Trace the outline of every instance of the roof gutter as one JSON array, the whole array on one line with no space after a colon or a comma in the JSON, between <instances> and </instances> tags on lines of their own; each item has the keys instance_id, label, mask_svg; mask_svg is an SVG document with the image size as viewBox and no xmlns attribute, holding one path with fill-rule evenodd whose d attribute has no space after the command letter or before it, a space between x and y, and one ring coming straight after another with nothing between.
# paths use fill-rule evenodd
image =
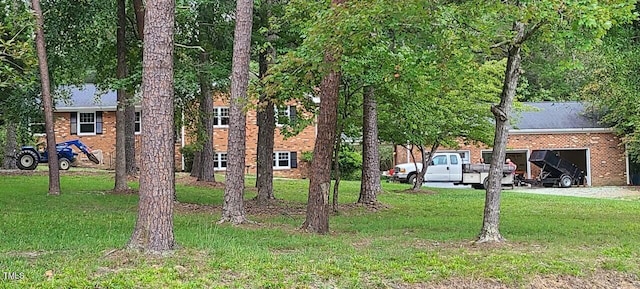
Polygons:
<instances>
[{"instance_id":1,"label":"roof gutter","mask_svg":"<svg viewBox=\"0 0 640 289\"><path fill-rule=\"evenodd\" d=\"M614 132L613 128L567 128L563 129L509 129L508 133L514 135L540 134L556 134L579 133L609 133Z\"/></svg>"},{"instance_id":2,"label":"roof gutter","mask_svg":"<svg viewBox=\"0 0 640 289\"><path fill-rule=\"evenodd\" d=\"M63 107L55 108L54 112L67 112L86 111L116 111L118 107L114 106L99 106L101 107L96 106L93 106L89 107ZM139 109L143 106L139 105L135 105L135 109Z\"/></svg>"}]
</instances>

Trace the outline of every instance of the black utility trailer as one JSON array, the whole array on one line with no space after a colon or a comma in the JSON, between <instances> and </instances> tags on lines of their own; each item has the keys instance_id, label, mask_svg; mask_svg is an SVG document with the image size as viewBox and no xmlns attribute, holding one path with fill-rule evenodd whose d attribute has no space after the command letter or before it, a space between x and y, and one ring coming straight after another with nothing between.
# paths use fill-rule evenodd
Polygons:
<instances>
[{"instance_id":1,"label":"black utility trailer","mask_svg":"<svg viewBox=\"0 0 640 289\"><path fill-rule=\"evenodd\" d=\"M584 183L584 171L579 168L573 163L565 159L561 158L557 152L550 150L533 150L529 158L529 161L542 169L537 181L546 187L550 187L556 185L567 188L573 185L579 185Z\"/></svg>"}]
</instances>

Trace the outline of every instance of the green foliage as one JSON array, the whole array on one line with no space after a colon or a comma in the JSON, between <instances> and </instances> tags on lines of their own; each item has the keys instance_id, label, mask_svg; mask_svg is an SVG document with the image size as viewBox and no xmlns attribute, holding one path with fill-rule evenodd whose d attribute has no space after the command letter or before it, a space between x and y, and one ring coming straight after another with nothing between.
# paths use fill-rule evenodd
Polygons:
<instances>
[{"instance_id":1,"label":"green foliage","mask_svg":"<svg viewBox=\"0 0 640 289\"><path fill-rule=\"evenodd\" d=\"M350 145L343 145L339 154L339 163L341 175L341 179L346 180L360 180L361 176L362 166L362 153Z\"/></svg>"},{"instance_id":2,"label":"green foliage","mask_svg":"<svg viewBox=\"0 0 640 289\"><path fill-rule=\"evenodd\" d=\"M604 124L612 126L621 137L632 161L640 164L640 94L638 90L640 83L640 78L637 73L640 67L635 59L640 59L640 51L636 40L640 32L635 24L615 29L608 37L604 39L604 44L591 53L587 54L584 60L590 72L586 77L588 81L581 92L586 99L592 103L594 112L593 117L599 117Z\"/></svg>"},{"instance_id":3,"label":"green foliage","mask_svg":"<svg viewBox=\"0 0 640 289\"><path fill-rule=\"evenodd\" d=\"M26 3L19 1L0 0L0 118L14 123L27 122L39 110L39 106L35 99L35 94L37 85L37 60L35 56L34 31L35 19L31 14Z\"/></svg>"},{"instance_id":4,"label":"green foliage","mask_svg":"<svg viewBox=\"0 0 640 289\"><path fill-rule=\"evenodd\" d=\"M4 151L4 149L6 142L6 126L4 125L0 125L0 150ZM0 156L0 162L1 164L4 160L5 155L3 152Z\"/></svg>"},{"instance_id":5,"label":"green foliage","mask_svg":"<svg viewBox=\"0 0 640 289\"><path fill-rule=\"evenodd\" d=\"M53 86L56 87L60 84L82 84L89 74L93 74L96 82L104 86L111 80L115 80L116 66L116 27L117 23L116 10L116 1L105 1L91 0L79 1L63 0L41 1L43 10L46 11L44 19L45 23L45 36L47 43L47 54ZM128 37L132 42L134 37L130 28ZM130 53L137 53L140 62L140 53L130 49ZM130 61L136 58L133 54L128 56ZM135 64L130 69L134 71Z\"/></svg>"},{"instance_id":6,"label":"green foliage","mask_svg":"<svg viewBox=\"0 0 640 289\"><path fill-rule=\"evenodd\" d=\"M380 165L380 169L381 171L385 171L390 169L393 168L394 164L394 146L392 145L380 145L379 148Z\"/></svg>"},{"instance_id":7,"label":"green foliage","mask_svg":"<svg viewBox=\"0 0 640 289\"><path fill-rule=\"evenodd\" d=\"M323 66L324 51L329 47L339 52L340 56L336 63L340 68L343 81L341 112L341 121L348 136L360 126L358 108L362 87L367 86L373 87L379 103L380 127L380 139L396 143L430 144L436 141L452 145L457 137L467 137L470 141L485 140L491 137L489 104L498 96L476 92L485 89L473 87L470 83L486 86L490 83L496 83L476 75L480 65L474 61L475 53L470 47L477 46L478 36L473 37L464 24L456 21L461 11L469 10L432 1L349 1L336 8L331 8L326 1L292 1L288 7L286 19L301 31L303 42L296 50L287 54L274 70L274 75L269 80L267 90L278 96L287 95L286 98L315 95L320 79L327 67ZM349 97L355 101L346 102Z\"/></svg>"},{"instance_id":8,"label":"green foliage","mask_svg":"<svg viewBox=\"0 0 640 289\"><path fill-rule=\"evenodd\" d=\"M133 252L120 250L130 237L136 216L137 195L116 195L107 193L113 188L112 175L98 173L66 174L60 177L66 193L56 198L47 197L47 175L37 173L23 176L1 176L0 188L0 201L4 211L0 216L0 263L12 265L7 270L24 273L25 278L16 281L2 280L3 288L95 287L102 288L151 288L275 287L286 288L322 287L358 288L389 287L406 288L446 284L473 284L483 281L478 287L500 286L512 288L527 287L530 283L548 279L557 284L559 276L569 276L574 283L587 278L594 272L608 270L630 276L639 274L640 242L637 237L637 213L640 207L638 202L527 194L510 191L503 192L501 228L509 233L509 245L498 248L468 245L477 233L478 220L482 217L484 195L474 190L433 188L431 194L403 194L408 185L382 183L385 192L378 197L388 208L375 211L352 207L359 194L360 182L341 182L340 214L332 217L332 234L324 236L298 233L297 229L304 218L305 191L308 180L274 180L274 189L283 201L281 209L287 214L250 214L249 218L266 225L250 227L219 225L212 221L224 202L222 188L178 186L174 223L176 239L181 248L173 254L162 258L152 258ZM256 192L248 191L246 199L254 197ZM50 279L44 273L49 270L54 272ZM300 213L291 208L302 208Z\"/></svg>"},{"instance_id":9,"label":"green foliage","mask_svg":"<svg viewBox=\"0 0 640 289\"><path fill-rule=\"evenodd\" d=\"M190 145L186 145L179 150L184 158L185 169L183 170L186 172L191 172L194 158L195 157L195 153L202 150L201 145L195 144L188 144Z\"/></svg>"},{"instance_id":10,"label":"green foliage","mask_svg":"<svg viewBox=\"0 0 640 289\"><path fill-rule=\"evenodd\" d=\"M37 63L35 56L35 48L33 39L35 18L33 18L26 5L23 1L0 0L0 88L4 89L26 84L30 82L34 81L34 74Z\"/></svg>"},{"instance_id":11,"label":"green foliage","mask_svg":"<svg viewBox=\"0 0 640 289\"><path fill-rule=\"evenodd\" d=\"M310 163L311 163L313 156L313 151L303 151L301 154L300 159L305 162Z\"/></svg>"}]
</instances>

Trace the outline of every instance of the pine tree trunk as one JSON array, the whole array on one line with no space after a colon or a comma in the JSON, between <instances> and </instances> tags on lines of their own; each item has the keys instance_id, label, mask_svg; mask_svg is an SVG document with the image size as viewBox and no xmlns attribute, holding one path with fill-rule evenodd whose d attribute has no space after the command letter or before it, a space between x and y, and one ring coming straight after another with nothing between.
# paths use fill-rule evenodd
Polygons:
<instances>
[{"instance_id":1,"label":"pine tree trunk","mask_svg":"<svg viewBox=\"0 0 640 289\"><path fill-rule=\"evenodd\" d=\"M256 198L258 205L264 205L275 198L273 190L273 156L275 128L275 114L274 105L270 98L264 93L260 95L257 114L258 124L257 155L257 185L258 193ZM275 50L271 44L265 51L259 55L259 71L261 79L265 77L270 64L272 64L276 56ZM267 36L268 40L275 38L270 30ZM270 14L268 10L264 18L268 19ZM268 3L270 9L271 0ZM264 24L269 27L268 23Z\"/></svg>"},{"instance_id":2,"label":"pine tree trunk","mask_svg":"<svg viewBox=\"0 0 640 289\"><path fill-rule=\"evenodd\" d=\"M226 182L222 217L219 223L228 222L235 224L244 223L248 221L245 216L244 203L244 177L246 142L246 117L244 109L247 98L252 24L253 10L253 0L238 0L236 11L236 24L234 36L230 105L229 114L228 159L226 175Z\"/></svg>"},{"instance_id":3,"label":"pine tree trunk","mask_svg":"<svg viewBox=\"0 0 640 289\"><path fill-rule=\"evenodd\" d=\"M202 173L201 166L202 159L201 155L201 151L195 151L193 157L190 175L191 177L200 178Z\"/></svg>"},{"instance_id":4,"label":"pine tree trunk","mask_svg":"<svg viewBox=\"0 0 640 289\"><path fill-rule=\"evenodd\" d=\"M126 92L124 88L120 88L117 92L116 128L116 150L115 173L115 179L114 192L123 192L129 189L127 182L127 173L125 145L125 130L126 126L125 111L125 96ZM117 14L118 19L117 38L117 65L116 78L123 79L127 77L126 56L126 41L125 37L126 25L126 19L125 0L117 0L118 9Z\"/></svg>"},{"instance_id":5,"label":"pine tree trunk","mask_svg":"<svg viewBox=\"0 0 640 289\"><path fill-rule=\"evenodd\" d=\"M500 242L505 241L499 231L501 187L502 171L504 166L508 133L509 116L515 95L520 73L521 60L520 49L520 45L525 36L525 24L515 21L513 29L516 34L513 41L508 50L508 56L505 77L502 91L500 104L491 108L496 121L496 126L491 165L490 164L489 181L488 188L486 188L486 195L482 228L476 243L495 242Z\"/></svg>"},{"instance_id":6,"label":"pine tree trunk","mask_svg":"<svg viewBox=\"0 0 640 289\"><path fill-rule=\"evenodd\" d=\"M258 193L256 198L259 205L267 204L269 200L275 199L273 191L273 158L274 142L275 122L274 103L267 99L265 95L261 95L259 103L261 104L258 113L258 121L259 127L258 131L257 156L257 171L258 169L257 183Z\"/></svg>"},{"instance_id":7,"label":"pine tree trunk","mask_svg":"<svg viewBox=\"0 0 640 289\"><path fill-rule=\"evenodd\" d=\"M44 109L48 159L49 175L49 195L58 195L61 193L60 188L60 182L58 158L56 148L55 132L54 131L53 104L51 93L47 60L46 47L43 28L44 24L43 14L41 9L39 0L32 0L32 7L35 13L36 19L36 45L42 89L42 96Z\"/></svg>"},{"instance_id":8,"label":"pine tree trunk","mask_svg":"<svg viewBox=\"0 0 640 289\"><path fill-rule=\"evenodd\" d=\"M4 149L4 156L2 168L5 169L17 169L16 160L16 150L18 149L17 136L17 124L11 120L5 122L6 132L6 141Z\"/></svg>"},{"instance_id":9,"label":"pine tree trunk","mask_svg":"<svg viewBox=\"0 0 640 289\"><path fill-rule=\"evenodd\" d=\"M127 93L125 96L125 117L126 121L125 134L125 140L126 172L128 176L136 176L139 172L139 165L136 159L135 130L135 112L134 95ZM145 9L143 0L132 0L135 16L135 28L137 32L136 34L139 40L144 41L144 19Z\"/></svg>"},{"instance_id":10,"label":"pine tree trunk","mask_svg":"<svg viewBox=\"0 0 640 289\"><path fill-rule=\"evenodd\" d=\"M313 158L311 164L311 169L306 219L302 225L302 229L321 234L325 234L329 232L328 201L331 184L331 163L336 133L337 123L337 111L339 95L340 75L339 69L336 65L336 60L338 56L338 49L327 47L325 51L324 62L328 68L320 84L320 100L321 100L317 124L317 135L314 148ZM347 0L332 0L331 3L334 8Z\"/></svg>"},{"instance_id":11,"label":"pine tree trunk","mask_svg":"<svg viewBox=\"0 0 640 289\"><path fill-rule=\"evenodd\" d=\"M200 86L201 90L200 101L200 118L203 123L203 126L205 130L203 148L201 154L200 172L198 178L199 181L211 182L215 182L214 170L215 168L215 156L213 139L214 129L214 118L213 120L214 108L213 97L211 93L211 81L207 72L200 72ZM200 60L203 67L208 61L208 55L206 52L202 52L200 56Z\"/></svg>"},{"instance_id":12,"label":"pine tree trunk","mask_svg":"<svg viewBox=\"0 0 640 289\"><path fill-rule=\"evenodd\" d=\"M175 4L174 0L159 0L147 7L147 15L148 24L144 28L145 36L143 59L143 99L142 104L144 108L142 118L146 120L142 130L142 145L141 166L138 216L134 230L128 246L132 248L155 254L163 253L174 249L175 245L173 230L173 199L175 190L174 155L173 128L174 114L173 99L174 95L173 86L173 43Z\"/></svg>"},{"instance_id":13,"label":"pine tree trunk","mask_svg":"<svg viewBox=\"0 0 640 289\"><path fill-rule=\"evenodd\" d=\"M360 194L357 203L369 205L374 205L378 203L377 196L381 191L380 172L380 162L378 140L377 111L377 102L375 96L373 86L365 87L363 103L363 164L361 186Z\"/></svg>"}]
</instances>

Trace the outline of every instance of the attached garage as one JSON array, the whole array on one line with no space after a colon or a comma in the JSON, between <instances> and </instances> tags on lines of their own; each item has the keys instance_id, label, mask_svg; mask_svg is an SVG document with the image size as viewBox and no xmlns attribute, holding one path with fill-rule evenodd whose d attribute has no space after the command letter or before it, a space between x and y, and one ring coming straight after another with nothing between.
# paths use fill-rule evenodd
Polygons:
<instances>
[{"instance_id":1,"label":"attached garage","mask_svg":"<svg viewBox=\"0 0 640 289\"><path fill-rule=\"evenodd\" d=\"M586 106L578 102L566 102L560 103L543 102L539 103L525 103L525 107L530 107L526 111L515 114L512 121L513 126L509 131L506 157L512 159L518 166L518 170L526 179L537 178L541 169L527 161L532 150L552 150L558 153L560 157L573 163L585 172L586 185L593 186L618 185L629 185L627 158L625 150L619 137L615 135L611 129L598 123L587 110ZM491 149L487 147L470 148L472 159L483 157L486 160L490 160Z\"/></svg>"},{"instance_id":2,"label":"attached garage","mask_svg":"<svg viewBox=\"0 0 640 289\"><path fill-rule=\"evenodd\" d=\"M523 103L525 110L520 112L513 113L511 121L512 126L509 131L506 157L511 159L518 167L517 172L527 179L537 178L541 169L527 161L533 150L552 150L559 153L560 157L573 163L585 171L585 181L588 186L618 186L630 184L629 164L624 145L619 137L614 133L612 129L599 123L595 117L596 114L589 111L587 106L579 102L539 102L535 103ZM491 160L491 148L486 145L461 145L456 150L469 152L468 159L474 163L484 159L486 163ZM396 162L405 162L409 152L397 149Z\"/></svg>"}]
</instances>

